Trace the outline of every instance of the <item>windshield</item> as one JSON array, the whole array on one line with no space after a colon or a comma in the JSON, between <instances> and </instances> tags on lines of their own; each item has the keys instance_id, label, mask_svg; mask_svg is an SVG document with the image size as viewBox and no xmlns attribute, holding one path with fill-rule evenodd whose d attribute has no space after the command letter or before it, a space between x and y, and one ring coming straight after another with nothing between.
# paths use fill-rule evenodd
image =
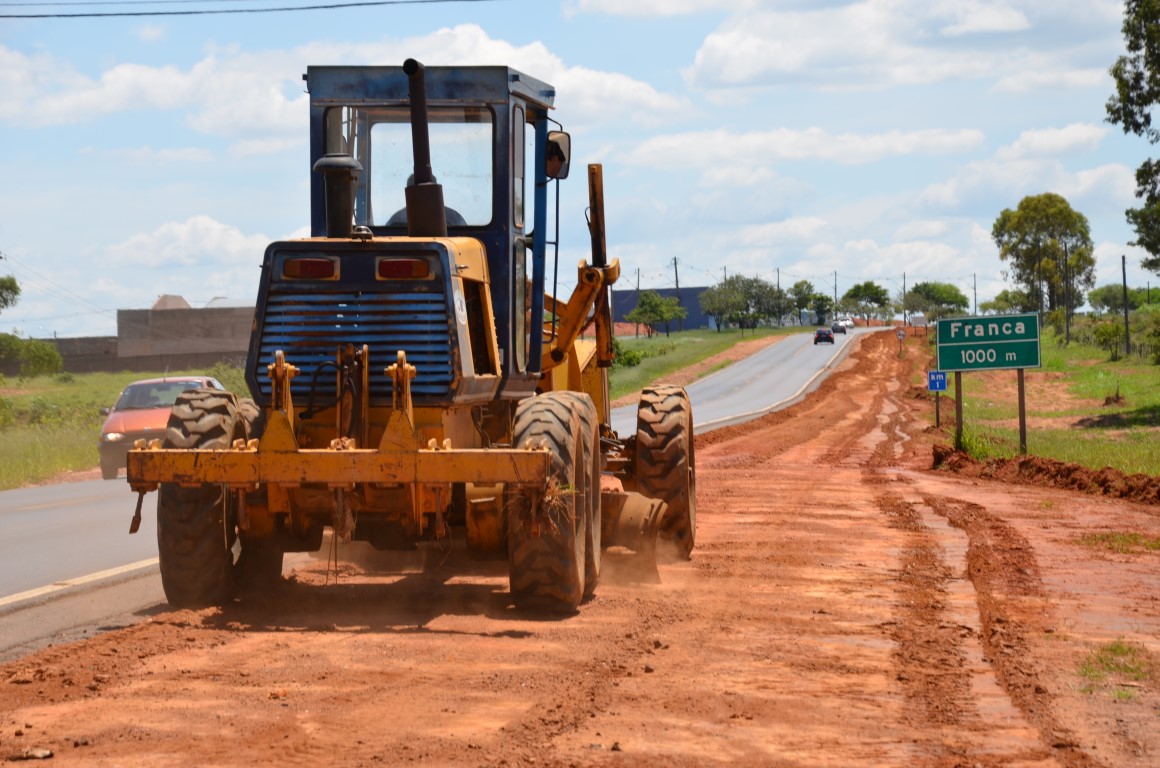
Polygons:
<instances>
[{"instance_id":1,"label":"windshield","mask_svg":"<svg viewBox=\"0 0 1160 768\"><path fill-rule=\"evenodd\" d=\"M202 385L200 381L176 381L135 384L131 385L124 390L114 406L114 410L126 410L160 408L169 408L173 406L179 394L188 390L199 389Z\"/></svg>"},{"instance_id":2,"label":"windshield","mask_svg":"<svg viewBox=\"0 0 1160 768\"><path fill-rule=\"evenodd\" d=\"M345 107L335 111L342 119L329 119L328 151L349 151L362 166L356 198L355 224L371 226L405 225L405 188L414 170L414 160L409 107L385 107L358 109ZM449 225L485 226L492 220L494 119L491 110L476 106L433 107L429 107L429 138L432 170L436 180L442 187Z\"/></svg>"}]
</instances>

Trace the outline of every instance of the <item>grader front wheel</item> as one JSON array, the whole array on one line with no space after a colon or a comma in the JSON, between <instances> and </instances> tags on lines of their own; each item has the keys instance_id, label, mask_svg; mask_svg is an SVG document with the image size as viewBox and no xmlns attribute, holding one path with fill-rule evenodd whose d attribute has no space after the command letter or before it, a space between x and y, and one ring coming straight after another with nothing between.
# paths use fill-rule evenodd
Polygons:
<instances>
[{"instance_id":1,"label":"grader front wheel","mask_svg":"<svg viewBox=\"0 0 1160 768\"><path fill-rule=\"evenodd\" d=\"M694 546L696 525L695 484L695 460L691 403L684 388L666 385L643 389L638 407L636 436L635 473L641 494L666 501L668 509L661 523L660 536L673 544L678 557L688 558Z\"/></svg>"},{"instance_id":2,"label":"grader front wheel","mask_svg":"<svg viewBox=\"0 0 1160 768\"><path fill-rule=\"evenodd\" d=\"M232 498L219 485L206 485L190 488L164 482L160 487L157 505L157 537L163 589L169 604L182 608L198 608L222 604L232 598L236 586L233 548L236 541L235 507ZM244 428L238 413L236 397L232 393L201 389L181 393L171 411L164 443L164 448L203 449L227 449L233 440L243 436Z\"/></svg>"},{"instance_id":3,"label":"grader front wheel","mask_svg":"<svg viewBox=\"0 0 1160 768\"><path fill-rule=\"evenodd\" d=\"M524 400L517 408L513 442L518 446L546 444L551 456L551 474L548 487L535 492L525 489L512 489L504 494L507 521L510 588L517 607L555 612L575 612L584 595L587 533L586 526L585 502L580 501L579 487L588 473L580 431L580 419L568 399L557 393L550 392Z\"/></svg>"},{"instance_id":4,"label":"grader front wheel","mask_svg":"<svg viewBox=\"0 0 1160 768\"><path fill-rule=\"evenodd\" d=\"M583 455L583 465L586 469L577 485L577 492L584 505L585 522L587 533L583 600L590 600L594 595L600 577L602 546L600 480L601 474L601 459L596 410L589 394L572 391L562 391L557 394L566 401L578 416Z\"/></svg>"}]
</instances>

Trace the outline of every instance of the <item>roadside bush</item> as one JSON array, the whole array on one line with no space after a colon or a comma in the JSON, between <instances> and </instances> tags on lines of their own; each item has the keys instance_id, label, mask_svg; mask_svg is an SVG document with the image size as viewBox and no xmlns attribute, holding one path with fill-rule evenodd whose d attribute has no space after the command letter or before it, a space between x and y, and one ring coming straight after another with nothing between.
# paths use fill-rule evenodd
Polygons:
<instances>
[{"instance_id":1,"label":"roadside bush","mask_svg":"<svg viewBox=\"0 0 1160 768\"><path fill-rule=\"evenodd\" d=\"M0 334L0 366L9 370L18 369L21 377L26 378L58 373L63 369L63 359L55 347L50 343L33 339L23 339L12 334Z\"/></svg>"},{"instance_id":2,"label":"roadside bush","mask_svg":"<svg viewBox=\"0 0 1160 768\"><path fill-rule=\"evenodd\" d=\"M628 368L638 366L645 356L638 350L630 350L625 348L615 336L612 340L614 356L613 365L616 367Z\"/></svg>"},{"instance_id":3,"label":"roadside bush","mask_svg":"<svg viewBox=\"0 0 1160 768\"><path fill-rule=\"evenodd\" d=\"M43 398L35 397L29 402L28 419L30 424L47 425L60 424L62 420L62 410L59 406L49 402Z\"/></svg>"},{"instance_id":4,"label":"roadside bush","mask_svg":"<svg viewBox=\"0 0 1160 768\"><path fill-rule=\"evenodd\" d=\"M4 429L13 426L16 420L16 413L15 408L11 400L0 395L0 429Z\"/></svg>"},{"instance_id":5,"label":"roadside bush","mask_svg":"<svg viewBox=\"0 0 1160 768\"><path fill-rule=\"evenodd\" d=\"M1124 337L1124 327L1118 320L1101 322L1094 328L1094 338L1097 346L1109 352L1111 361L1118 361L1121 356L1121 349Z\"/></svg>"},{"instance_id":6,"label":"roadside bush","mask_svg":"<svg viewBox=\"0 0 1160 768\"><path fill-rule=\"evenodd\" d=\"M63 368L63 359L54 345L44 341L33 339L28 339L23 341L20 370L21 376L32 377L60 373Z\"/></svg>"},{"instance_id":7,"label":"roadside bush","mask_svg":"<svg viewBox=\"0 0 1160 768\"><path fill-rule=\"evenodd\" d=\"M207 375L217 379L225 388L241 397L249 397L250 395L243 368L225 361L220 361L207 371Z\"/></svg>"}]
</instances>

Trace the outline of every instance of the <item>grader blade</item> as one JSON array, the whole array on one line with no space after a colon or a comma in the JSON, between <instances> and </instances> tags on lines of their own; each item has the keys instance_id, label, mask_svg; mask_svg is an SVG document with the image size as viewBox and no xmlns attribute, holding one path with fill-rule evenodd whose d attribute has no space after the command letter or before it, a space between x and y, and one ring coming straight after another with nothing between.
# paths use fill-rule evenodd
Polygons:
<instances>
[{"instance_id":1,"label":"grader blade","mask_svg":"<svg viewBox=\"0 0 1160 768\"><path fill-rule=\"evenodd\" d=\"M629 570L635 581L659 582L659 572L657 567L656 546L660 525L668 506L662 501L649 498L637 493L603 490L601 494L602 520L602 538L605 546L626 548L634 553Z\"/></svg>"}]
</instances>

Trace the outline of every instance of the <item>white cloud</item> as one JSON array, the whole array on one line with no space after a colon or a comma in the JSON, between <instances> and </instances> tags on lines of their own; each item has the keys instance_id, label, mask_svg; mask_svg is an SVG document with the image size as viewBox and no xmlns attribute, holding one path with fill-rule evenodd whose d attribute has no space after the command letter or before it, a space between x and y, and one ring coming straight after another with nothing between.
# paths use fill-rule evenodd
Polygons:
<instances>
[{"instance_id":1,"label":"white cloud","mask_svg":"<svg viewBox=\"0 0 1160 768\"><path fill-rule=\"evenodd\" d=\"M1038 56L1039 61L1028 61L1024 67L1016 67L1006 74L999 77L994 87L998 92L1024 93L1048 90L1100 89L1111 92L1111 79L1106 68L1060 68L1059 63Z\"/></svg>"},{"instance_id":2,"label":"white cloud","mask_svg":"<svg viewBox=\"0 0 1160 768\"><path fill-rule=\"evenodd\" d=\"M207 216L194 216L182 222L169 222L148 233L137 234L122 242L106 247L109 266L151 270L160 270L172 267L196 267L208 277L221 265L254 264L269 242L269 238L262 235L245 235L235 227L219 222Z\"/></svg>"},{"instance_id":3,"label":"white cloud","mask_svg":"<svg viewBox=\"0 0 1160 768\"><path fill-rule=\"evenodd\" d=\"M139 39L146 42L156 42L165 38L167 33L166 28L162 26L153 24L144 24L136 30L136 34Z\"/></svg>"},{"instance_id":4,"label":"white cloud","mask_svg":"<svg viewBox=\"0 0 1160 768\"><path fill-rule=\"evenodd\" d=\"M137 148L108 150L92 147L79 150L82 155L102 155L120 159L132 164L152 166L167 165L198 165L213 162L215 155L211 150L195 147L155 149L147 146Z\"/></svg>"},{"instance_id":5,"label":"white cloud","mask_svg":"<svg viewBox=\"0 0 1160 768\"><path fill-rule=\"evenodd\" d=\"M918 194L918 203L937 208L954 209L980 201L1004 200L1003 207L1014 207L1022 197L1049 192L1060 194L1081 211L1086 207L1112 208L1122 211L1133 199L1135 184L1133 171L1120 164L1109 164L1071 172L1054 158L1025 158L1009 160L993 159L967 164L953 177L945 181L930 185Z\"/></svg>"},{"instance_id":6,"label":"white cloud","mask_svg":"<svg viewBox=\"0 0 1160 768\"><path fill-rule=\"evenodd\" d=\"M789 219L744 227L740 233L740 242L748 246L774 246L787 242L797 242L810 240L826 227L826 221L818 217L797 217Z\"/></svg>"},{"instance_id":7,"label":"white cloud","mask_svg":"<svg viewBox=\"0 0 1160 768\"><path fill-rule=\"evenodd\" d=\"M950 37L985 32L1013 32L1027 29L1031 25L1026 16L1019 10L1000 3L971 0L945 0L931 6L951 18L940 32Z\"/></svg>"},{"instance_id":8,"label":"white cloud","mask_svg":"<svg viewBox=\"0 0 1160 768\"><path fill-rule=\"evenodd\" d=\"M1053 157L1080 152L1095 150L1109 129L1103 126L1080 123L1074 123L1062 128L1056 128L1029 130L1021 133L1015 142L996 151L996 159L1007 160L1032 157Z\"/></svg>"},{"instance_id":9,"label":"white cloud","mask_svg":"<svg viewBox=\"0 0 1160 768\"><path fill-rule=\"evenodd\" d=\"M639 16L644 17L685 15L704 12L717 12L754 6L754 0L569 0L564 5L565 16L570 17L581 13L600 14L616 16Z\"/></svg>"},{"instance_id":10,"label":"white cloud","mask_svg":"<svg viewBox=\"0 0 1160 768\"><path fill-rule=\"evenodd\" d=\"M1092 28L1118 28L1118 15L1108 13L1109 3L1077 9L1029 0L864 0L816 5L755 4L730 15L705 38L685 76L689 84L722 101L736 97L719 91L808 84L824 90L880 89L895 86L990 79L1000 91L1022 91L1034 88L1084 88L1105 86L1107 64L1116 56L1117 49L1091 50ZM1068 38L1085 41L1077 44L1060 43Z\"/></svg>"},{"instance_id":11,"label":"white cloud","mask_svg":"<svg viewBox=\"0 0 1160 768\"><path fill-rule=\"evenodd\" d=\"M967 129L953 130L890 131L876 134L836 134L817 128L802 130L779 129L761 132L736 133L726 130L706 131L658 136L645 141L627 154L627 161L634 164L666 168L678 163L682 166L712 172L711 178L720 178L722 168L734 165L750 168L783 161L819 160L841 164L863 164L893 156L932 155L962 152L978 147L984 141L981 131Z\"/></svg>"},{"instance_id":12,"label":"white cloud","mask_svg":"<svg viewBox=\"0 0 1160 768\"><path fill-rule=\"evenodd\" d=\"M31 57L0 47L0 121L37 125L60 125L85 122L124 111L161 111L181 113L190 126L199 132L239 141L233 149L239 155L284 149L278 138L303 137L308 101L301 78L309 63L324 61L331 64L399 64L409 55L447 65L508 65L553 84L567 96L571 124L623 122L661 122L689 109L687 101L657 91L648 83L617 73L567 66L541 43L518 46L492 38L478 25L465 24L401 41L354 44L312 43L293 49L251 53L232 47L210 49L205 57L188 68L121 63L110 66L93 79L74 70L70 64L44 56Z\"/></svg>"},{"instance_id":13,"label":"white cloud","mask_svg":"<svg viewBox=\"0 0 1160 768\"><path fill-rule=\"evenodd\" d=\"M937 220L914 220L906 223L895 230L894 237L895 241L906 241L923 240L938 237L946 233L947 227L945 222Z\"/></svg>"}]
</instances>

